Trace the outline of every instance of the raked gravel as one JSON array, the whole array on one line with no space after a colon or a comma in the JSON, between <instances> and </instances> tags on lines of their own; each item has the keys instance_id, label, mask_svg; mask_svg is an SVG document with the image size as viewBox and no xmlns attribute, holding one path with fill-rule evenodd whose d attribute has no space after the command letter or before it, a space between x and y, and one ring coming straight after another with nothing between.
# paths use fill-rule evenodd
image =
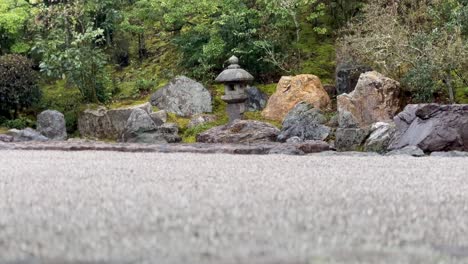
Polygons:
<instances>
[{"instance_id":1,"label":"raked gravel","mask_svg":"<svg viewBox=\"0 0 468 264\"><path fill-rule=\"evenodd\" d=\"M143 153L24 151L0 150L0 263L30 264L113 263L185 263L242 264L269 263L468 263L468 158L409 157L285 156L280 155L254 156Z\"/></svg>"}]
</instances>

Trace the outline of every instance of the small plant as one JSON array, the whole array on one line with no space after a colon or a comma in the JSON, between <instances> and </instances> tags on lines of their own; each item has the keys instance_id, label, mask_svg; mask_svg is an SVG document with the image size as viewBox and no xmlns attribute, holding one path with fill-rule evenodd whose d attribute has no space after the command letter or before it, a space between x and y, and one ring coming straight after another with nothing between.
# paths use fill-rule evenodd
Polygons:
<instances>
[{"instance_id":1,"label":"small plant","mask_svg":"<svg viewBox=\"0 0 468 264\"><path fill-rule=\"evenodd\" d=\"M24 129L28 127L33 127L35 124L35 122L25 117L19 117L21 118L10 120L6 120L8 121L3 122L2 126L4 126L10 129Z\"/></svg>"},{"instance_id":2,"label":"small plant","mask_svg":"<svg viewBox=\"0 0 468 264\"><path fill-rule=\"evenodd\" d=\"M150 94L154 87L157 86L157 82L153 80L141 79L137 81L136 81L135 85L132 89L132 92L131 97L134 98L139 98L146 95Z\"/></svg>"}]
</instances>

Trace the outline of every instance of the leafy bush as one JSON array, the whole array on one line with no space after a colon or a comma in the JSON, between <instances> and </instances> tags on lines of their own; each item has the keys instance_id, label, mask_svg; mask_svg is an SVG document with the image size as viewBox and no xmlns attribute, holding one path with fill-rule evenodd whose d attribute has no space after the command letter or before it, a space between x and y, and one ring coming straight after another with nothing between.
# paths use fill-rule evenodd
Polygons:
<instances>
[{"instance_id":1,"label":"leafy bush","mask_svg":"<svg viewBox=\"0 0 468 264\"><path fill-rule=\"evenodd\" d=\"M135 87L136 91L140 94L145 94L151 92L153 88L157 85L157 82L153 80L141 79L137 81Z\"/></svg>"},{"instance_id":2,"label":"leafy bush","mask_svg":"<svg viewBox=\"0 0 468 264\"><path fill-rule=\"evenodd\" d=\"M30 106L39 100L40 96L40 91L36 82L37 78L36 72L32 68L32 64L26 57L18 55L5 55L0 58L0 113L7 114L14 110L14 116L17 116L18 112L21 108Z\"/></svg>"},{"instance_id":3,"label":"leafy bush","mask_svg":"<svg viewBox=\"0 0 468 264\"><path fill-rule=\"evenodd\" d=\"M10 120L6 120L8 121L3 122L2 126L6 127L10 129L23 129L29 127L33 127L35 126L35 122L32 120L25 117L19 117L21 118Z\"/></svg>"}]
</instances>

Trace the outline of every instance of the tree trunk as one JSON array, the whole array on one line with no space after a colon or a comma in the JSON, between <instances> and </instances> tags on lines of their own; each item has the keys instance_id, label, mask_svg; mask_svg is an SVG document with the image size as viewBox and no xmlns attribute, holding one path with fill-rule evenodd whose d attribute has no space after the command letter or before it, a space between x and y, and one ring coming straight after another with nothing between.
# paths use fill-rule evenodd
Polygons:
<instances>
[{"instance_id":1,"label":"tree trunk","mask_svg":"<svg viewBox=\"0 0 468 264\"><path fill-rule=\"evenodd\" d=\"M452 81L452 77L450 72L448 72L446 78L446 82L445 82L448 89L450 103L453 104L455 103L454 89L453 88Z\"/></svg>"}]
</instances>

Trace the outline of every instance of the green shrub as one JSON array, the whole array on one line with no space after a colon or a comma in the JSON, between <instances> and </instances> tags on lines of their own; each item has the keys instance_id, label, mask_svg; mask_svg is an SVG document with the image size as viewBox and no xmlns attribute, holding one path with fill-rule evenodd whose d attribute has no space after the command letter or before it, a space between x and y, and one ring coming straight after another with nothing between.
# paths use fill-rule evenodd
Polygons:
<instances>
[{"instance_id":1,"label":"green shrub","mask_svg":"<svg viewBox=\"0 0 468 264\"><path fill-rule=\"evenodd\" d=\"M157 86L157 82L153 80L141 79L137 81L135 85L135 92L139 93L137 95L146 94L152 91L155 86Z\"/></svg>"},{"instance_id":2,"label":"green shrub","mask_svg":"<svg viewBox=\"0 0 468 264\"><path fill-rule=\"evenodd\" d=\"M5 55L0 57L0 114L2 113L6 115L14 111L14 116L16 117L18 113L22 108L30 106L39 100L40 96L40 92L36 82L37 78L36 72L32 68L32 62L24 56L18 55Z\"/></svg>"},{"instance_id":3,"label":"green shrub","mask_svg":"<svg viewBox=\"0 0 468 264\"><path fill-rule=\"evenodd\" d=\"M10 120L6 120L8 121L3 122L2 126L6 127L10 129L24 129L28 127L33 127L35 126L35 122L32 120L25 117L21 117L16 119Z\"/></svg>"}]
</instances>

